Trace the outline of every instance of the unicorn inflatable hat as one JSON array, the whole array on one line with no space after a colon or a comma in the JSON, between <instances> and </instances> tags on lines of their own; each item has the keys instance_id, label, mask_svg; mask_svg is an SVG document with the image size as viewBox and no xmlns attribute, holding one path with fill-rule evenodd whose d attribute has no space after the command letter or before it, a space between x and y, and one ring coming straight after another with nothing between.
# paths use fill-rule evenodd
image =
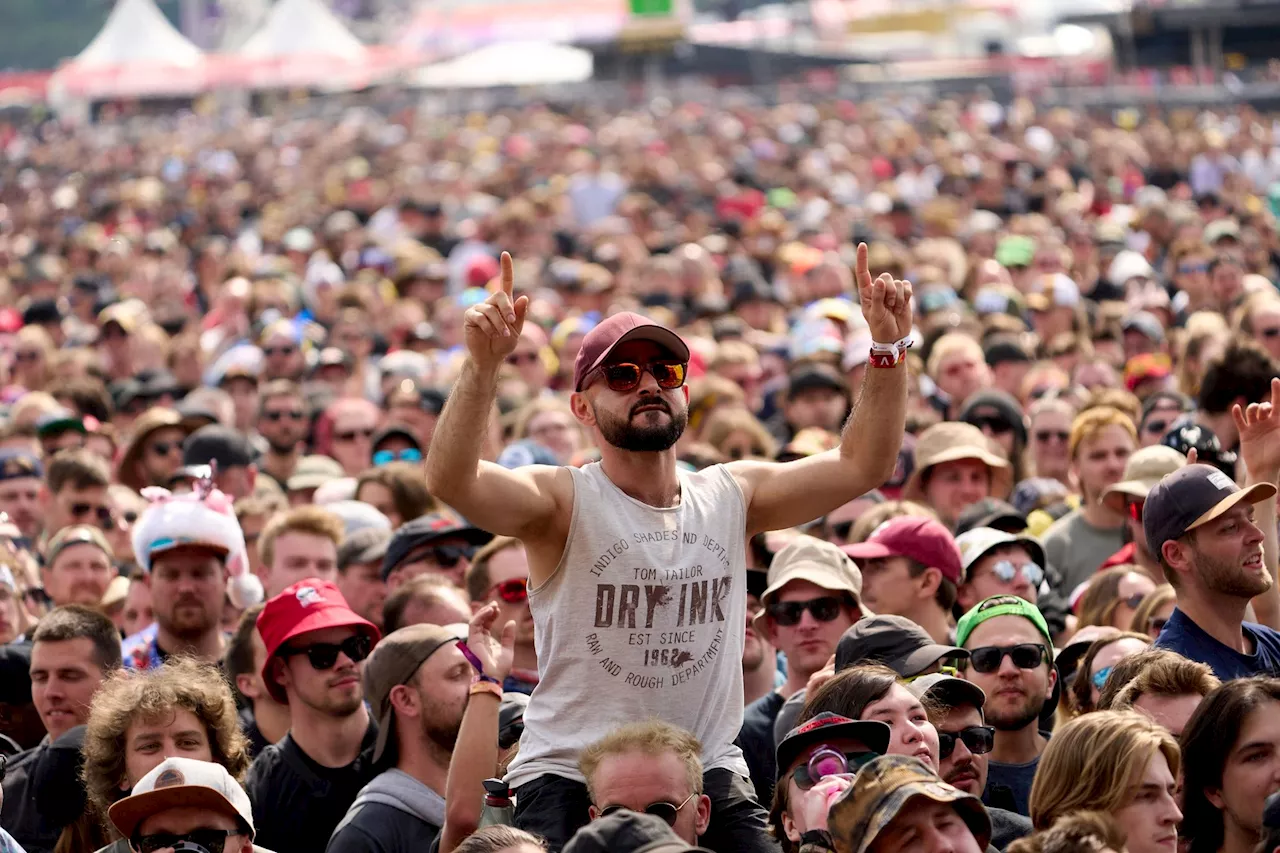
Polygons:
<instances>
[{"instance_id":1,"label":"unicorn inflatable hat","mask_svg":"<svg viewBox=\"0 0 1280 853\"><path fill-rule=\"evenodd\" d=\"M243 609L264 601L262 582L248 570L249 563L243 534L233 510L231 497L212 487L212 470L209 476L198 480L192 493L175 494L165 489L150 487L141 492L150 503L132 530L132 542L136 559L141 568L149 574L155 556L180 548L196 548L219 554L224 560L228 576L227 592L234 606Z\"/></svg>"}]
</instances>

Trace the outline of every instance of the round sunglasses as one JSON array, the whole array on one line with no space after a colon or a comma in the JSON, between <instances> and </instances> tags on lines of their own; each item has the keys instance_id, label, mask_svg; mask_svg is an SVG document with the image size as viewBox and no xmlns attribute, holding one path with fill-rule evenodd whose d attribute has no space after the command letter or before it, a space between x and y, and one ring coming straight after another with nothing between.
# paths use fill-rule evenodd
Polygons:
<instances>
[{"instance_id":1,"label":"round sunglasses","mask_svg":"<svg viewBox=\"0 0 1280 853\"><path fill-rule=\"evenodd\" d=\"M1045 577L1044 569L1034 562L1030 562L1018 567L1008 560L1002 560L992 565L992 573L1001 581L1005 583L1011 583L1019 573L1033 587L1038 587Z\"/></svg>"},{"instance_id":2,"label":"round sunglasses","mask_svg":"<svg viewBox=\"0 0 1280 853\"><path fill-rule=\"evenodd\" d=\"M645 372L650 373L661 388L669 390L683 386L686 376L687 364L678 362L654 362L644 365L633 363L619 363L602 366L600 370L608 387L614 392L625 393L634 390L640 383Z\"/></svg>"},{"instance_id":3,"label":"round sunglasses","mask_svg":"<svg viewBox=\"0 0 1280 853\"><path fill-rule=\"evenodd\" d=\"M514 604L528 601L528 580L524 578L514 578L497 584L490 588L488 594L495 592L502 601Z\"/></svg>"},{"instance_id":4,"label":"round sunglasses","mask_svg":"<svg viewBox=\"0 0 1280 853\"><path fill-rule=\"evenodd\" d=\"M651 803L643 809L644 813L656 816L663 820L670 826L674 827L680 811L686 806L698 795L694 792L678 805L665 801ZM627 809L626 805L611 805L600 811L600 817L606 817L619 811Z\"/></svg>"}]
</instances>

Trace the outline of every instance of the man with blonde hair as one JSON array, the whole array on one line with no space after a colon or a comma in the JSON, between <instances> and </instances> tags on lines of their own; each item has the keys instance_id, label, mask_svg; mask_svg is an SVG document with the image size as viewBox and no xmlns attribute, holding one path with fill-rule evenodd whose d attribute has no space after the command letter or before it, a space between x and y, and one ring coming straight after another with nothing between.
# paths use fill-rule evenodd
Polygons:
<instances>
[{"instance_id":1,"label":"man with blonde hair","mask_svg":"<svg viewBox=\"0 0 1280 853\"><path fill-rule=\"evenodd\" d=\"M303 579L314 578L333 582L337 581L337 550L344 533L343 523L338 516L318 506L306 505L272 517L262 532L259 541L259 551L264 574L263 580L267 597L272 597L287 587Z\"/></svg>"},{"instance_id":2,"label":"man with blonde hair","mask_svg":"<svg viewBox=\"0 0 1280 853\"><path fill-rule=\"evenodd\" d=\"M711 799L703 793L704 782L700 742L688 731L655 719L618 727L581 751L578 766L586 780L586 796L592 821L623 809L652 814L664 819L687 844L697 844L698 837L708 832L711 814Z\"/></svg>"},{"instance_id":3,"label":"man with blonde hair","mask_svg":"<svg viewBox=\"0 0 1280 853\"><path fill-rule=\"evenodd\" d=\"M1102 500L1109 488L1122 480L1128 458L1137 447L1137 433L1132 420L1118 409L1108 406L1099 406L1080 413L1073 422L1068 443L1072 473L1080 484L1081 506L1054 523L1042 536L1046 558L1062 577L1061 594L1066 595L1091 577L1103 563L1122 546L1124 530L1123 515Z\"/></svg>"}]
</instances>

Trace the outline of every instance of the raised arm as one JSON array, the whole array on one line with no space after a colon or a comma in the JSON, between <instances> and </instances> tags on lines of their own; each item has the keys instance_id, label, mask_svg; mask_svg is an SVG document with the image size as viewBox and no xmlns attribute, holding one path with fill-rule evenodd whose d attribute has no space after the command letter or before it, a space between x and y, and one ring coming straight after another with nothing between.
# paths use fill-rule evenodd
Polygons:
<instances>
[{"instance_id":1,"label":"raised arm","mask_svg":"<svg viewBox=\"0 0 1280 853\"><path fill-rule=\"evenodd\" d=\"M1280 478L1280 378L1272 378L1271 401L1258 404L1251 404L1243 410L1238 404L1233 407L1232 415L1240 435L1240 454L1246 469L1246 486L1265 482L1276 486ZM1263 549L1263 562L1273 580L1270 590L1252 599L1255 618L1259 623L1280 630L1280 579L1276 578L1280 555L1277 532L1277 502L1274 496L1254 506L1255 519L1264 534Z\"/></svg>"},{"instance_id":2,"label":"raised arm","mask_svg":"<svg viewBox=\"0 0 1280 853\"><path fill-rule=\"evenodd\" d=\"M514 298L511 256L504 251L501 263L502 288L482 303L467 310L464 316L464 339L468 355L436 427L427 457L426 474L429 493L459 512L478 527L500 535L520 536L545 527L556 511L560 495L571 492L567 474L559 469L533 466L512 471L480 459L487 424L495 400L499 370L519 339L528 306L528 296Z\"/></svg>"},{"instance_id":3,"label":"raised arm","mask_svg":"<svg viewBox=\"0 0 1280 853\"><path fill-rule=\"evenodd\" d=\"M851 417L844 426L840 448L789 463L744 461L730 464L730 470L741 485L748 503L747 534L785 528L808 522L883 484L893 474L904 431L909 379L904 360L891 367L869 367ZM875 343L890 345L910 336L912 320L912 285L883 274L873 281L869 270L866 244L858 245L856 277L863 311Z\"/></svg>"}]
</instances>

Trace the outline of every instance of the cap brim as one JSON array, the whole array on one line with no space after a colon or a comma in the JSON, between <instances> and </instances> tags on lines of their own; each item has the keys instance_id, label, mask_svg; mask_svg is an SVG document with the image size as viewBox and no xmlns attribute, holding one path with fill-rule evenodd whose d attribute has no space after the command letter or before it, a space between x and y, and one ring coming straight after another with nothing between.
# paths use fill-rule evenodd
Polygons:
<instances>
[{"instance_id":1,"label":"cap brim","mask_svg":"<svg viewBox=\"0 0 1280 853\"><path fill-rule=\"evenodd\" d=\"M968 652L964 649L958 647L939 644L931 644L920 648L897 660L889 666L906 678L918 675L941 659L949 657L968 657Z\"/></svg>"},{"instance_id":2,"label":"cap brim","mask_svg":"<svg viewBox=\"0 0 1280 853\"><path fill-rule=\"evenodd\" d=\"M1258 483L1233 493L1222 500L1205 513L1193 521L1185 530L1191 531L1219 517L1240 502L1255 504L1277 495L1277 487L1269 483Z\"/></svg>"},{"instance_id":3,"label":"cap brim","mask_svg":"<svg viewBox=\"0 0 1280 853\"><path fill-rule=\"evenodd\" d=\"M891 738L891 728L882 721L854 721L819 727L794 738L786 738L779 744L775 758L778 775L781 779L799 756L806 750L816 744L838 740L857 740L879 755L887 754Z\"/></svg>"},{"instance_id":4,"label":"cap brim","mask_svg":"<svg viewBox=\"0 0 1280 853\"><path fill-rule=\"evenodd\" d=\"M582 375L584 379L604 364L617 347L629 341L648 340L668 350L682 362L689 362L690 352L686 343L676 334L670 330L657 324L650 323L632 328L623 334L598 357ZM581 391L581 386L574 390Z\"/></svg>"},{"instance_id":5,"label":"cap brim","mask_svg":"<svg viewBox=\"0 0 1280 853\"><path fill-rule=\"evenodd\" d=\"M958 678L948 676L938 680L925 689L917 690L915 686L918 682L905 685L911 692L920 698L936 696L943 704L949 707L956 707L963 704L971 704L980 709L985 705L985 692L974 683Z\"/></svg>"},{"instance_id":6,"label":"cap brim","mask_svg":"<svg viewBox=\"0 0 1280 853\"><path fill-rule=\"evenodd\" d=\"M851 587L847 586L833 585L832 569L818 565L801 563L787 571L774 583L766 588L760 598L762 603L767 605L770 599L789 583L796 580L805 580L825 590L836 592L848 592L861 606L861 596Z\"/></svg>"},{"instance_id":7,"label":"cap brim","mask_svg":"<svg viewBox=\"0 0 1280 853\"><path fill-rule=\"evenodd\" d=\"M389 703L387 710L378 720L378 731L372 756L372 760L375 764L380 760L390 741L393 733L394 721L394 712Z\"/></svg>"},{"instance_id":8,"label":"cap brim","mask_svg":"<svg viewBox=\"0 0 1280 853\"><path fill-rule=\"evenodd\" d=\"M229 800L214 788L202 785L178 785L129 796L117 801L109 809L109 817L112 823L125 839L130 838L139 825L148 817L169 808L192 808L216 811L234 819L238 824L246 821Z\"/></svg>"},{"instance_id":9,"label":"cap brim","mask_svg":"<svg viewBox=\"0 0 1280 853\"><path fill-rule=\"evenodd\" d=\"M1101 500L1104 504L1115 512L1123 514L1125 509L1125 498L1130 497L1144 500L1154 486L1158 481L1130 480L1117 483L1105 490Z\"/></svg>"},{"instance_id":10,"label":"cap brim","mask_svg":"<svg viewBox=\"0 0 1280 853\"><path fill-rule=\"evenodd\" d=\"M855 544L842 546L841 549L846 555L855 560L870 560L881 559L896 556L892 550L880 543L872 541L865 541Z\"/></svg>"},{"instance_id":11,"label":"cap brim","mask_svg":"<svg viewBox=\"0 0 1280 853\"><path fill-rule=\"evenodd\" d=\"M225 557L230 553L229 549L213 543L176 541L148 548L149 563L153 563L156 556L183 550L213 554L220 557Z\"/></svg>"}]
</instances>

